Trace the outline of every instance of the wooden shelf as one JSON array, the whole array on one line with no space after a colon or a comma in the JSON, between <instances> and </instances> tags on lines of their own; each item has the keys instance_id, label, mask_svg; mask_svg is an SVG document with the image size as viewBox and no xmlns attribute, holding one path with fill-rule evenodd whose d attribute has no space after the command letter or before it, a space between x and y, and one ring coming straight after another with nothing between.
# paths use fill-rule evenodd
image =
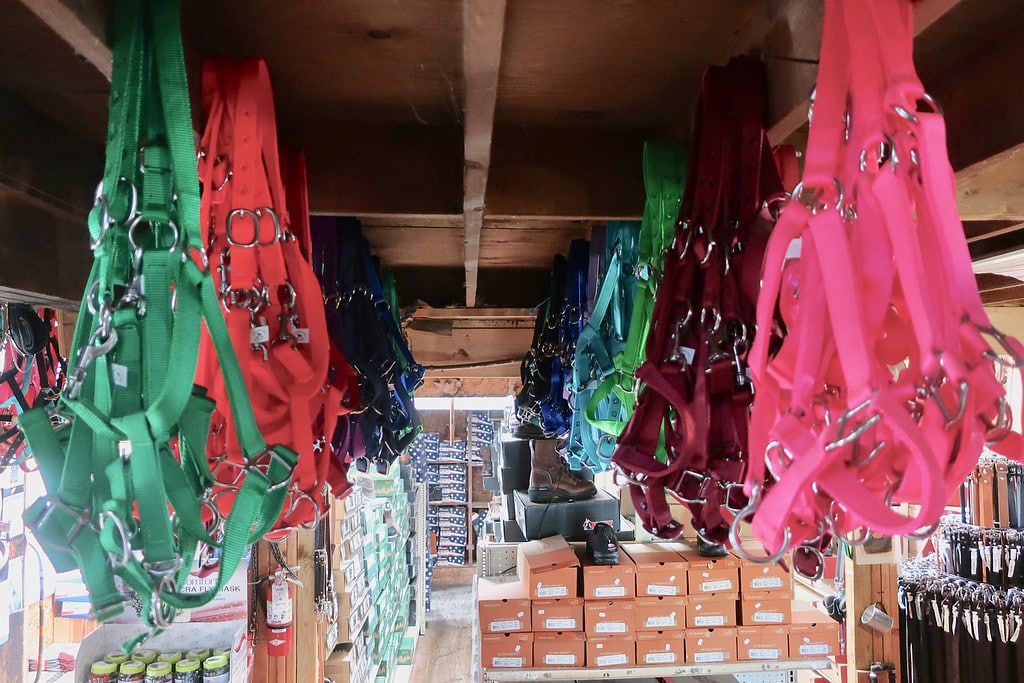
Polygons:
<instances>
[{"instance_id":1,"label":"wooden shelf","mask_svg":"<svg viewBox=\"0 0 1024 683\"><path fill-rule=\"evenodd\" d=\"M483 681L587 680L613 677L615 679L641 679L724 675L748 673L776 672L802 670L818 670L831 668L832 662L826 658L812 660L787 660L767 662L755 661L700 665L612 668L592 669L588 668L532 669L501 670L483 669Z\"/></svg>"}]
</instances>

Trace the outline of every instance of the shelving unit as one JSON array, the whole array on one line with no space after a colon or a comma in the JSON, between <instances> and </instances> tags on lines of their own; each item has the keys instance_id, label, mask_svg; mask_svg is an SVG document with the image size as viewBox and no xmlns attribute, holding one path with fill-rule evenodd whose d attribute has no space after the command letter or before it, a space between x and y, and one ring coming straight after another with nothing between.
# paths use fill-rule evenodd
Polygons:
<instances>
[{"instance_id":1,"label":"shelving unit","mask_svg":"<svg viewBox=\"0 0 1024 683\"><path fill-rule=\"evenodd\" d=\"M827 659L819 660L788 660L768 662L741 662L705 665L613 668L592 669L590 668L526 669L504 671L483 669L481 681L522 681L561 680L566 681L600 679L644 679L770 673L768 672L791 673L802 670L818 670L831 668L831 662Z\"/></svg>"}]
</instances>

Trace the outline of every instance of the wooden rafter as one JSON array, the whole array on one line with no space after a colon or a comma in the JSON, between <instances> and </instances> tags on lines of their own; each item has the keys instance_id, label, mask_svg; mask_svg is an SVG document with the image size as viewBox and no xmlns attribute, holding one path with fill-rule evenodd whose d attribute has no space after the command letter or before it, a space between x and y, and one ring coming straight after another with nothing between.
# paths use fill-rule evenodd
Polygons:
<instances>
[{"instance_id":1,"label":"wooden rafter","mask_svg":"<svg viewBox=\"0 0 1024 683\"><path fill-rule=\"evenodd\" d=\"M106 19L106 8L98 2L86 0L18 0L65 42L82 60L91 65L109 82L112 71L112 52L103 36Z\"/></svg>"},{"instance_id":2,"label":"wooden rafter","mask_svg":"<svg viewBox=\"0 0 1024 683\"><path fill-rule=\"evenodd\" d=\"M491 149L505 19L506 0L465 0L463 11L463 66L465 86L464 163L464 248L467 306L472 307L476 305L481 235L489 167L491 162Z\"/></svg>"}]
</instances>

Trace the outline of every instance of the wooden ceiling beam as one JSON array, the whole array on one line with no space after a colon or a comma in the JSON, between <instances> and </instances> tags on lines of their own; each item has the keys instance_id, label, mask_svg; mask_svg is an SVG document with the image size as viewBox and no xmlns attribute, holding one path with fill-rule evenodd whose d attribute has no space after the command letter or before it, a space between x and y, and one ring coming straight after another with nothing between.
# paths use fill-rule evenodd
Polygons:
<instances>
[{"instance_id":1,"label":"wooden ceiling beam","mask_svg":"<svg viewBox=\"0 0 1024 683\"><path fill-rule=\"evenodd\" d=\"M536 317L536 313L531 313L531 309L523 308L487 308L483 307L471 308L455 307L435 308L423 303L411 314L411 319L416 320L477 320L481 319L494 320L532 320Z\"/></svg>"},{"instance_id":2,"label":"wooden ceiling beam","mask_svg":"<svg viewBox=\"0 0 1024 683\"><path fill-rule=\"evenodd\" d=\"M770 120L774 121L767 132L772 145L783 143L807 123L809 96L817 76L817 59L820 52L822 11L820 3L808 3L803 0L788 0L780 3L770 3L772 15L768 17L766 23L770 28L762 43L767 53L763 55L768 65ZM921 0L914 5L914 35L920 35L966 0ZM773 50L780 48L791 50L798 42L802 47L800 54L772 54Z\"/></svg>"},{"instance_id":3,"label":"wooden ceiling beam","mask_svg":"<svg viewBox=\"0 0 1024 683\"><path fill-rule=\"evenodd\" d=\"M109 82L112 74L112 52L106 37L106 25L111 3L100 0L17 0L34 14L50 29L56 34L85 62L89 64Z\"/></svg>"},{"instance_id":4,"label":"wooden ceiling beam","mask_svg":"<svg viewBox=\"0 0 1024 683\"><path fill-rule=\"evenodd\" d=\"M1024 221L1024 138L1021 143L956 172L957 203L961 218L966 221Z\"/></svg>"},{"instance_id":5,"label":"wooden ceiling beam","mask_svg":"<svg viewBox=\"0 0 1024 683\"><path fill-rule=\"evenodd\" d=\"M469 308L476 305L482 230L489 168L491 163L491 152L506 9L506 0L465 0L463 7L463 68L465 83L464 163L463 170L464 253L466 285L466 303Z\"/></svg>"}]
</instances>

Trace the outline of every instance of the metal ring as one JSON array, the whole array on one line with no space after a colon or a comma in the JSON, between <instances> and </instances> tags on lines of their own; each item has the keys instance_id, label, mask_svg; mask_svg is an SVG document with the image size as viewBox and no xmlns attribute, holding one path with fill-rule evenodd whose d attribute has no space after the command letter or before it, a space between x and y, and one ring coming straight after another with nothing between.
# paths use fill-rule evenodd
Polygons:
<instances>
[{"instance_id":1,"label":"metal ring","mask_svg":"<svg viewBox=\"0 0 1024 683\"><path fill-rule=\"evenodd\" d=\"M756 564L769 564L779 562L785 554L792 540L792 534L788 526L783 527L784 537L780 548L777 552L766 557L760 558L751 555L743 548L739 533L739 526L743 519L753 515L756 511L760 501L755 499L739 513L734 517L729 526L729 540L733 550L743 559Z\"/></svg>"},{"instance_id":2,"label":"metal ring","mask_svg":"<svg viewBox=\"0 0 1024 683\"><path fill-rule=\"evenodd\" d=\"M108 558L111 568L115 569L127 567L132 558L132 551L130 541L126 530L120 519L111 510L103 510L98 517L98 524L101 534L104 530L105 526L105 522L108 518L116 529L121 541L121 556L116 562L112 559L111 553L107 553Z\"/></svg>"},{"instance_id":3,"label":"metal ring","mask_svg":"<svg viewBox=\"0 0 1024 683\"><path fill-rule=\"evenodd\" d=\"M176 611L173 607L163 602L160 594L164 589L170 590L174 588L174 584L173 579L169 576L164 576L158 585L154 587L151 596L149 614L155 628L164 629L168 628L172 625Z\"/></svg>"},{"instance_id":4,"label":"metal ring","mask_svg":"<svg viewBox=\"0 0 1024 683\"><path fill-rule=\"evenodd\" d=\"M805 543L794 549L794 554L801 551L812 553L817 561L817 571L812 575L807 574L802 571L794 556L793 566L796 571L806 578L812 581L820 580L824 576L825 560L823 553L817 548Z\"/></svg>"}]
</instances>

